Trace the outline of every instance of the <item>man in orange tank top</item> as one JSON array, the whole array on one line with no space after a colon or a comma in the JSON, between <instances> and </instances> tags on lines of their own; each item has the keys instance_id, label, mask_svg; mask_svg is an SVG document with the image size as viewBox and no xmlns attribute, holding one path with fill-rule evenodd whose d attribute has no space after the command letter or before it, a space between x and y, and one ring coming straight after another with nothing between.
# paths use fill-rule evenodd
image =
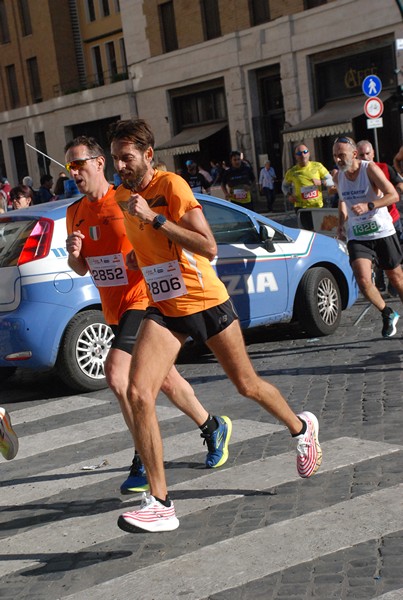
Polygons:
<instances>
[{"instance_id":1,"label":"man in orange tank top","mask_svg":"<svg viewBox=\"0 0 403 600\"><path fill-rule=\"evenodd\" d=\"M115 200L115 189L107 181L104 174L105 154L95 139L81 136L66 144L66 167L81 193L86 195L68 207L66 220L68 235L66 242L69 266L82 277L89 271L95 284L98 288L106 321L111 327L115 336L105 362L105 373L107 381L118 400L126 423L134 439L137 432L131 407L127 399L128 376L136 334L148 303L145 284L141 271L127 269L126 256L132 252L132 247L126 235L122 213ZM191 418L200 427L202 436L207 443L206 467L215 468L224 464L228 457L228 444L231 433L231 422L229 418L210 416L197 399L191 386L179 374L173 364L161 386L161 388L174 405ZM121 486L121 493L126 494L140 492L148 489L147 477L139 455L135 453L129 476ZM218 432L222 438L221 444L217 444Z\"/></svg>"},{"instance_id":2,"label":"man in orange tank top","mask_svg":"<svg viewBox=\"0 0 403 600\"><path fill-rule=\"evenodd\" d=\"M115 168L124 184L116 191L116 200L124 212L126 230L134 249L131 262L139 266L147 283L150 302L136 341L129 379L128 400L132 407L136 431L136 443L145 465L150 483L150 495L146 496L140 509L124 513L118 520L118 526L128 532L148 531L153 532L174 530L179 526L173 503L168 495L163 462L162 442L155 409L156 396L164 378L172 367L183 344L189 335L207 345L214 354L240 393L255 401L287 426L291 434L297 438L297 467L300 477L309 477L319 469L322 455L318 439L319 426L316 417L310 411L295 415L277 388L257 375L247 354L238 319L224 285L217 276L210 263L217 253L217 245L199 204L186 182L177 174L155 171L153 167L154 135L145 120L117 121L110 129L111 152Z\"/></svg>"}]
</instances>

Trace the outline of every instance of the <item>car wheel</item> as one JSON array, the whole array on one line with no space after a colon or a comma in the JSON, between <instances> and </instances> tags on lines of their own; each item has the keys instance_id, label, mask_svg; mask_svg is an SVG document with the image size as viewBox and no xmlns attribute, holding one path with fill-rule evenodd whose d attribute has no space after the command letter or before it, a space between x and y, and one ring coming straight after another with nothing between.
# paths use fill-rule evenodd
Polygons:
<instances>
[{"instance_id":1,"label":"car wheel","mask_svg":"<svg viewBox=\"0 0 403 600\"><path fill-rule=\"evenodd\" d=\"M0 381L4 381L13 375L16 371L17 367L1 367L0 370Z\"/></svg>"},{"instance_id":2,"label":"car wheel","mask_svg":"<svg viewBox=\"0 0 403 600\"><path fill-rule=\"evenodd\" d=\"M113 338L112 330L105 322L102 312L97 310L90 310L76 314L66 327L60 347L56 367L58 375L69 387L76 391L94 391L107 387L104 369L104 362L111 345Z\"/></svg>"},{"instance_id":3,"label":"car wheel","mask_svg":"<svg viewBox=\"0 0 403 600\"><path fill-rule=\"evenodd\" d=\"M309 335L316 336L330 335L335 332L339 325L341 318L341 299L339 287L333 275L326 269L322 267L317 267L309 270L305 273L299 285L296 301L296 307L298 316L298 320L301 326Z\"/></svg>"}]
</instances>

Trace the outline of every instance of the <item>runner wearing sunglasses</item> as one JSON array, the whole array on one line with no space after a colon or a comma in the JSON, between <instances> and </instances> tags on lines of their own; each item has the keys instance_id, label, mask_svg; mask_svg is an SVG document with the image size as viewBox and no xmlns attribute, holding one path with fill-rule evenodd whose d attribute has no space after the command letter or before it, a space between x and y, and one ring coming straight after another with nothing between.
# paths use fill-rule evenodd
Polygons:
<instances>
[{"instance_id":1,"label":"runner wearing sunglasses","mask_svg":"<svg viewBox=\"0 0 403 600\"><path fill-rule=\"evenodd\" d=\"M289 200L294 206L296 212L302 208L319 208L323 207L323 203L322 184L325 184L328 188L333 187L333 181L329 172L321 163L310 160L310 151L304 144L300 144L295 147L294 153L296 164L286 172L285 176L282 183L282 190Z\"/></svg>"}]
</instances>

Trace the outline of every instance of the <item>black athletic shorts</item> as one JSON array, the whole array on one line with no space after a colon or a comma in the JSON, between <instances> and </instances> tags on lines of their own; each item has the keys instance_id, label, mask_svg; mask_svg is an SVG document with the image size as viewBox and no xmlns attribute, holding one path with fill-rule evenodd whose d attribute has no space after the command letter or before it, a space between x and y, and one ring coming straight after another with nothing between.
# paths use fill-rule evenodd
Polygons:
<instances>
[{"instance_id":1,"label":"black athletic shorts","mask_svg":"<svg viewBox=\"0 0 403 600\"><path fill-rule=\"evenodd\" d=\"M358 240L354 239L349 241L347 245L349 254L350 263L358 258L364 258L375 261L376 266L383 270L391 270L397 267L403 260L403 256L399 240L397 234L378 239L370 240Z\"/></svg>"},{"instance_id":2,"label":"black athletic shorts","mask_svg":"<svg viewBox=\"0 0 403 600\"><path fill-rule=\"evenodd\" d=\"M153 320L162 326L173 332L181 334L185 334L190 337L195 341L204 343L210 338L224 330L234 321L239 318L230 299L225 302L212 308L186 316L180 317L171 317L165 316L155 307L147 307L144 318Z\"/></svg>"},{"instance_id":3,"label":"black athletic shorts","mask_svg":"<svg viewBox=\"0 0 403 600\"><path fill-rule=\"evenodd\" d=\"M137 335L138 329L146 311L142 310L130 309L123 314L118 325L111 325L111 328L115 336L111 346L112 348L119 349L132 355L132 351Z\"/></svg>"}]
</instances>

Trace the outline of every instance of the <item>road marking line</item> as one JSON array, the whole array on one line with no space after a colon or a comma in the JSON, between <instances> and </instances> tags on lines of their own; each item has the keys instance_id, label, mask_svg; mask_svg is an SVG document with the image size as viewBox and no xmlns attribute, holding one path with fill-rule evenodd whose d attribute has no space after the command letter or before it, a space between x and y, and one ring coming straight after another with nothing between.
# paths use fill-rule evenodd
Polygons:
<instances>
[{"instance_id":1,"label":"road marking line","mask_svg":"<svg viewBox=\"0 0 403 600\"><path fill-rule=\"evenodd\" d=\"M45 418L52 417L62 414L64 415L76 411L84 409L90 409L100 405L110 404L109 400L106 401L95 398L90 398L83 396L72 396L55 400L51 402L42 404L29 408L17 410L10 412L13 426L24 423L28 423L40 420Z\"/></svg>"},{"instance_id":2,"label":"road marking line","mask_svg":"<svg viewBox=\"0 0 403 600\"><path fill-rule=\"evenodd\" d=\"M61 428L47 430L38 434L24 436L20 438L20 448L16 457L13 462L34 456L38 454L47 452L77 444L101 437L103 435L123 432L128 431L122 415L118 413L113 415L79 423ZM178 409L171 407L157 406L157 413L159 421L181 416L182 414ZM131 434L127 433L129 439Z\"/></svg>"},{"instance_id":3,"label":"road marking line","mask_svg":"<svg viewBox=\"0 0 403 600\"><path fill-rule=\"evenodd\" d=\"M181 600L200 600L220 592L238 587L272 574L398 531L403 530L403 513L401 506L403 484L394 487L380 490L310 513L237 536L187 554L134 571L73 595L66 596L63 600L109 600L131 597L134 589L136 597L146 600L163 600L176 597L179 590ZM349 523L345 528L340 523ZM387 593L384 600L389 600Z\"/></svg>"},{"instance_id":4,"label":"road marking line","mask_svg":"<svg viewBox=\"0 0 403 600\"><path fill-rule=\"evenodd\" d=\"M71 552L76 552L93 545L116 539L127 534L118 529L116 523L118 517L125 509L123 502L121 507L106 514L77 517L50 523L10 537L2 540L3 559L0 563L0 577L24 568L46 561L47 557L66 552L66 548ZM262 479L269 489L280 484L299 480L295 466L295 452L290 452L239 466L214 472L210 475L169 487L175 502L177 516L183 517L212 506L225 503L244 495L246 486L245 479L254 481L254 485L248 489L248 493L262 489ZM325 473L374 458L402 450L403 447L352 438L340 438L323 444L324 461L319 473ZM186 490L205 490L206 482L210 477L214 478L215 489L230 489L241 493L218 496L199 494L190 499L175 499L175 491ZM401 511L401 498L399 498L400 517L403 521L403 511ZM4 560L5 556L15 556L19 559ZM39 547L39 540L43 540L44 550ZM206 598L205 587L200 588ZM233 574L232 567L227 573ZM213 561L217 554L212 553ZM66 546L66 535L69 541ZM142 594L137 595L143 599ZM271 555L265 552L265 556Z\"/></svg>"},{"instance_id":5,"label":"road marking line","mask_svg":"<svg viewBox=\"0 0 403 600\"><path fill-rule=\"evenodd\" d=\"M2 492L0 498L0 506L6 506L10 504L10 498L13 498L13 505L18 506L57 494L70 489L78 489L85 486L98 483L116 477L121 473L122 483L132 457L132 448L111 454L107 453L88 460L21 478L18 482L2 487ZM164 455L166 462L201 452L205 453L205 448L200 444L197 430L169 437L164 439ZM246 420L234 420L233 425L233 432L230 445L235 443L285 430L283 426ZM107 466L93 471L81 471L82 465L98 465L105 459L109 462ZM120 490L117 485L116 494Z\"/></svg>"}]
</instances>

